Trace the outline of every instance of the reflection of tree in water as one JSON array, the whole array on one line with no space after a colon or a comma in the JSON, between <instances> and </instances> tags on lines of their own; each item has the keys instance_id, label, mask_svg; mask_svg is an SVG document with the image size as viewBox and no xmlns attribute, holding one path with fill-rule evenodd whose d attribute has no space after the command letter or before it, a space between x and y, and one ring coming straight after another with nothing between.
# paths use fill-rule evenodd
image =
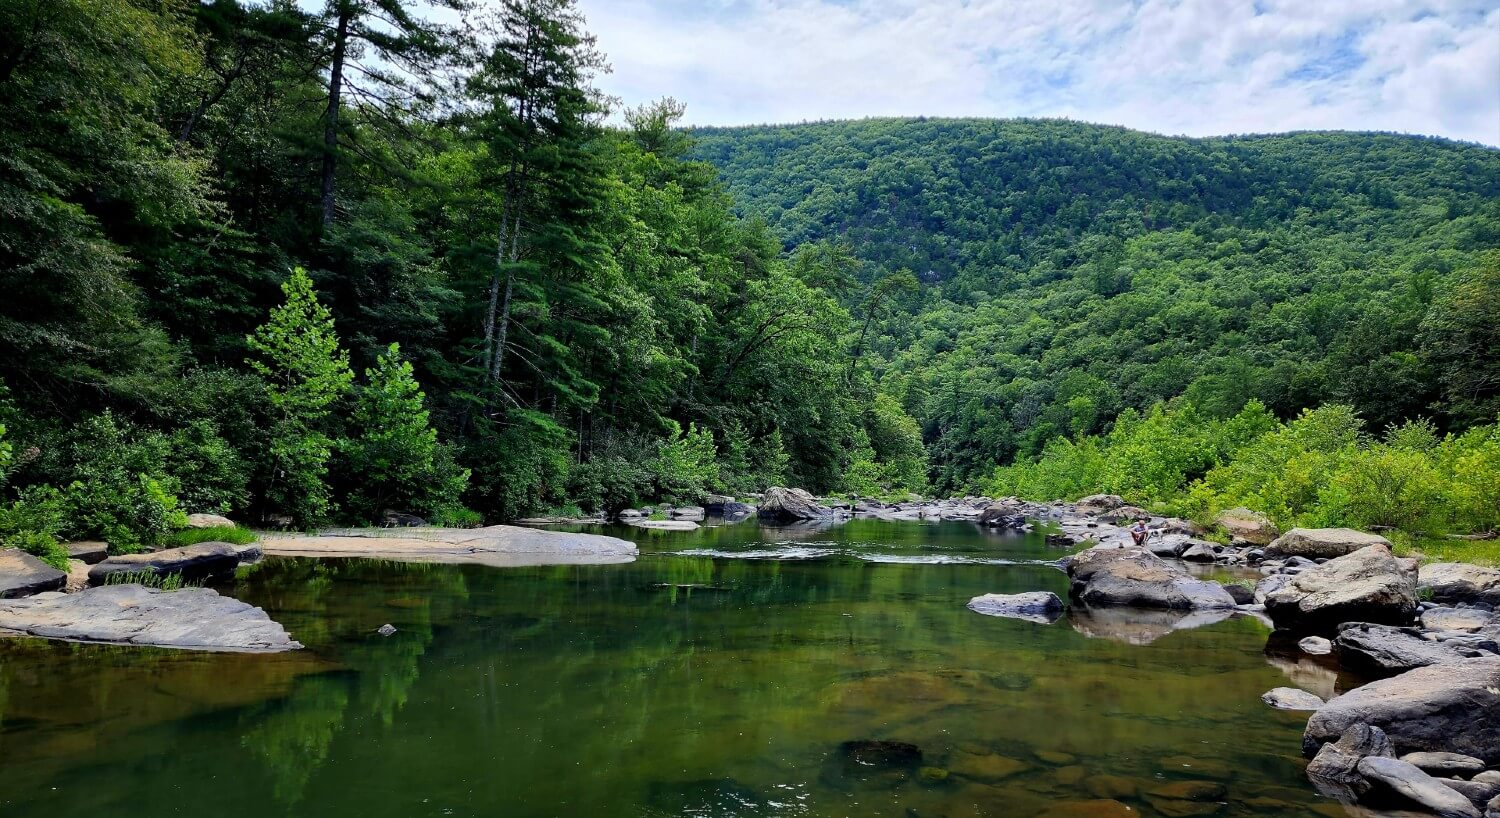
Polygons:
<instances>
[{"instance_id":1,"label":"reflection of tree in water","mask_svg":"<svg viewBox=\"0 0 1500 818\"><path fill-rule=\"evenodd\" d=\"M469 596L464 572L453 567L377 560L294 560L266 560L256 571L242 574L236 594L285 612L286 625L311 649L332 654L347 671L303 680L285 701L247 713L244 746L264 760L275 780L274 793L278 800L292 804L301 799L314 772L328 759L330 747L350 710L375 715L389 728L420 676L420 660L434 640L434 621L449 620ZM388 638L375 635L373 631L388 620L397 625L397 632Z\"/></svg>"},{"instance_id":2,"label":"reflection of tree in water","mask_svg":"<svg viewBox=\"0 0 1500 818\"><path fill-rule=\"evenodd\" d=\"M334 736L342 726L349 699L347 680L341 673L304 678L290 697L277 704L256 709L245 717L249 727L242 736L242 745L265 763L273 779L273 795L279 801L290 805L300 801L313 774L327 759Z\"/></svg>"}]
</instances>

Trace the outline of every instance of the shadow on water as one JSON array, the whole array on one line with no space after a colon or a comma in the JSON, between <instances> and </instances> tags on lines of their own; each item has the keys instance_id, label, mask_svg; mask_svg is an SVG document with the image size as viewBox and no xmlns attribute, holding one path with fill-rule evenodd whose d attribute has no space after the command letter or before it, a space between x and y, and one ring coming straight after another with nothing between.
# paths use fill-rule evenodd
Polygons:
<instances>
[{"instance_id":1,"label":"shadow on water","mask_svg":"<svg viewBox=\"0 0 1500 818\"><path fill-rule=\"evenodd\" d=\"M0 813L9 816L149 816L197 814L209 806L221 816L892 816L904 818L1110 814L1076 802L1115 799L1141 815L1322 815L1329 808L1302 779L1299 717L1267 709L1257 697L1287 680L1268 660L1265 629L1249 619L1189 623L1075 610L1052 626L981 616L963 607L972 595L1066 589L1066 576L1048 564L1065 554L1031 536L984 533L971 524L858 521L809 533L744 524L685 533L608 529L641 542L644 555L631 565L510 569L356 561L270 559L222 590L263 607L309 649L279 656L236 656L0 640ZM1173 783L1209 781L1210 802L1184 802ZM398 628L390 638L373 634L386 622Z\"/></svg>"}]
</instances>

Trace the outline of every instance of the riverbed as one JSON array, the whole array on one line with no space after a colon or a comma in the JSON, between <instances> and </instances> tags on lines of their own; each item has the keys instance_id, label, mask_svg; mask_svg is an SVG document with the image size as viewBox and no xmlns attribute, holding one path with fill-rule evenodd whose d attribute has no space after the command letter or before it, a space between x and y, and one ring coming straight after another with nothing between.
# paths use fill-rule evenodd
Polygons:
<instances>
[{"instance_id":1,"label":"riverbed","mask_svg":"<svg viewBox=\"0 0 1500 818\"><path fill-rule=\"evenodd\" d=\"M1265 690L1289 684L1287 663L1266 654L1267 626L1243 616L1181 630L1155 620L1066 618L1050 625L983 616L964 608L976 594L1047 590L1066 596L1066 577L1050 563L1068 554L1034 534L988 533L969 523L852 521L832 528L766 528L752 522L691 532L591 529L638 541L643 554L630 564L515 568L271 557L218 588L266 610L308 648L276 656L197 653L0 639L0 816L101 818L213 814L222 818L430 816L886 816L906 818L1115 815L1101 799L1113 799L1142 815L1343 815L1343 808L1316 795L1301 772L1300 737L1307 715L1274 711L1259 700Z\"/></svg>"}]
</instances>

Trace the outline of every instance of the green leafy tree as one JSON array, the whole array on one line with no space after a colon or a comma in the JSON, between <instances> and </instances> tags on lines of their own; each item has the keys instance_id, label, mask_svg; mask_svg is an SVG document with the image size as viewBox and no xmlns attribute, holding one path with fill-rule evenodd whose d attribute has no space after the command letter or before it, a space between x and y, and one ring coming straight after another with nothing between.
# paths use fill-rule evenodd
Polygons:
<instances>
[{"instance_id":1,"label":"green leafy tree","mask_svg":"<svg viewBox=\"0 0 1500 818\"><path fill-rule=\"evenodd\" d=\"M412 365L401 358L399 345L393 343L365 373L367 384L357 389L351 421L352 438L340 441L345 480L350 487L345 508L353 516L372 522L387 508L429 514L456 506L467 486L470 472L451 467L451 456L445 456L425 404L426 398L415 378Z\"/></svg>"},{"instance_id":2,"label":"green leafy tree","mask_svg":"<svg viewBox=\"0 0 1500 818\"><path fill-rule=\"evenodd\" d=\"M334 403L348 391L353 378L346 353L339 346L330 311L318 301L313 285L305 270L298 267L281 287L286 301L271 311L269 320L246 340L254 355L247 363L265 382L273 422L263 478L263 501L267 511L287 514L300 523L311 523L325 518L330 508L330 492L326 478L333 442L324 430Z\"/></svg>"}]
</instances>

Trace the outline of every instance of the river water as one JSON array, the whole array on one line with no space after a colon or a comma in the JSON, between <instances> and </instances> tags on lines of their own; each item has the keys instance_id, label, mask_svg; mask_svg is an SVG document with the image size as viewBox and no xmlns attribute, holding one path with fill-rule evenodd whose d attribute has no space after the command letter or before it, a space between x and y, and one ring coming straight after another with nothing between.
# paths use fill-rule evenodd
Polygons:
<instances>
[{"instance_id":1,"label":"river water","mask_svg":"<svg viewBox=\"0 0 1500 818\"><path fill-rule=\"evenodd\" d=\"M1035 535L989 534L970 524L855 521L827 530L762 528L753 522L686 533L607 529L640 542L643 556L628 565L510 569L347 560L269 559L219 589L263 608L308 647L290 654L247 656L0 639L0 817L150 818L156 816L379 818L386 816L889 816L899 818L1240 815L1344 815L1306 784L1298 751L1305 716L1271 711L1258 697L1294 676L1309 689L1332 684L1331 673L1268 656L1266 627L1243 617L1176 631L1171 617L1072 616L1047 625L977 615L964 607L975 594L1051 590L1065 596L1066 577L1049 563L1066 554ZM399 629L389 638L373 634L385 622Z\"/></svg>"}]
</instances>

